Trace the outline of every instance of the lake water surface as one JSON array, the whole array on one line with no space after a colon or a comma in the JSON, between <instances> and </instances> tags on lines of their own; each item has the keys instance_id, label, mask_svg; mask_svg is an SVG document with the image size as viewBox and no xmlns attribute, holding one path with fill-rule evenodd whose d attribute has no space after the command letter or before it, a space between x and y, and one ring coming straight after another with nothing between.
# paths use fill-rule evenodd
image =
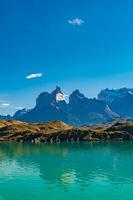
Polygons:
<instances>
[{"instance_id":1,"label":"lake water surface","mask_svg":"<svg viewBox=\"0 0 133 200\"><path fill-rule=\"evenodd\" d=\"M6 143L0 144L0 200L76 200L98 200L96 199L105 200L133 200L133 143L127 142L115 143L95 143L63 144L16 144Z\"/></svg>"}]
</instances>

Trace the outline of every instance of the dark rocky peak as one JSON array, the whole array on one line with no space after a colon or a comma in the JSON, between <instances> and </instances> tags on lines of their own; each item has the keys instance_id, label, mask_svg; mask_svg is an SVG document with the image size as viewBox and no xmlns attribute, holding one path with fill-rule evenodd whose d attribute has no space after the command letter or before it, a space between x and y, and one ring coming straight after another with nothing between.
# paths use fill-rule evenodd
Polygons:
<instances>
[{"instance_id":1,"label":"dark rocky peak","mask_svg":"<svg viewBox=\"0 0 133 200\"><path fill-rule=\"evenodd\" d=\"M77 103L81 102L82 101L87 99L82 93L81 94L79 90L74 90L76 91L73 91L71 95L69 97L69 103L70 105L74 103L74 104Z\"/></svg>"},{"instance_id":2,"label":"dark rocky peak","mask_svg":"<svg viewBox=\"0 0 133 200\"><path fill-rule=\"evenodd\" d=\"M133 89L127 88L119 88L121 89L114 90L118 95L119 93L119 97L123 98L124 97L133 95Z\"/></svg>"},{"instance_id":3,"label":"dark rocky peak","mask_svg":"<svg viewBox=\"0 0 133 200\"><path fill-rule=\"evenodd\" d=\"M56 88L52 93L51 91L51 95L57 96L55 95L58 93L62 93L61 88L58 86L56 86Z\"/></svg>"},{"instance_id":4,"label":"dark rocky peak","mask_svg":"<svg viewBox=\"0 0 133 200\"><path fill-rule=\"evenodd\" d=\"M129 88L120 88L122 89L110 90L108 89L102 90L98 96L98 99L101 99L106 101L106 102L109 106L111 110L118 114L122 117L132 117L133 115L133 89Z\"/></svg>"},{"instance_id":5,"label":"dark rocky peak","mask_svg":"<svg viewBox=\"0 0 133 200\"><path fill-rule=\"evenodd\" d=\"M45 106L49 105L50 101L50 94L48 92L44 92L42 93L38 96L38 97L36 101L36 108L41 108Z\"/></svg>"},{"instance_id":6,"label":"dark rocky peak","mask_svg":"<svg viewBox=\"0 0 133 200\"><path fill-rule=\"evenodd\" d=\"M36 101L36 105L33 109L29 110L28 111L24 109L17 112L16 113L14 118L24 121L29 122L44 122L48 121L59 120L78 126L83 124L104 122L113 119L113 116L109 106L108 107L105 101L101 101L96 99L90 99L86 97L78 90L73 91L73 92L69 97L69 103L67 104L65 100L65 96L61 90L60 87L56 87L55 90L50 93L46 92L41 93L38 97Z\"/></svg>"},{"instance_id":7,"label":"dark rocky peak","mask_svg":"<svg viewBox=\"0 0 133 200\"><path fill-rule=\"evenodd\" d=\"M63 103L63 101L65 105L66 101L65 103L65 97L60 88L60 87L57 86L55 90L50 93L46 92L41 93L37 99L36 102L36 106L37 110L39 107L39 109L47 106L53 106L51 107L56 106L59 104L64 104ZM62 103L61 102L62 100Z\"/></svg>"},{"instance_id":8,"label":"dark rocky peak","mask_svg":"<svg viewBox=\"0 0 133 200\"><path fill-rule=\"evenodd\" d=\"M51 101L54 103L57 103L61 101L65 101L65 97L62 91L61 92L61 88L57 86L55 90L50 94Z\"/></svg>"},{"instance_id":9,"label":"dark rocky peak","mask_svg":"<svg viewBox=\"0 0 133 200\"><path fill-rule=\"evenodd\" d=\"M103 100L104 100L108 103L110 103L114 101L115 100L127 97L133 96L133 89L126 88L116 89L117 90L113 89L107 89L109 88L102 90L98 95L98 99Z\"/></svg>"},{"instance_id":10,"label":"dark rocky peak","mask_svg":"<svg viewBox=\"0 0 133 200\"><path fill-rule=\"evenodd\" d=\"M77 88L75 91L74 90L70 96L72 97L83 98L86 97L81 93L80 92Z\"/></svg>"},{"instance_id":11,"label":"dark rocky peak","mask_svg":"<svg viewBox=\"0 0 133 200\"><path fill-rule=\"evenodd\" d=\"M133 89L129 88L121 88L115 91L120 92L124 94L130 94L128 93L133 92Z\"/></svg>"}]
</instances>

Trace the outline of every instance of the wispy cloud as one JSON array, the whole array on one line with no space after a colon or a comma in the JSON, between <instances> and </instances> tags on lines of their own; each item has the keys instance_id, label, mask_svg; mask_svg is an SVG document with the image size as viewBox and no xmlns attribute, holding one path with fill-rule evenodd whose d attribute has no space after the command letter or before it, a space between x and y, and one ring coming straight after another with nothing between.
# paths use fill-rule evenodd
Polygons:
<instances>
[{"instance_id":1,"label":"wispy cloud","mask_svg":"<svg viewBox=\"0 0 133 200\"><path fill-rule=\"evenodd\" d=\"M30 74L26 76L26 79L30 79L39 78L43 76L43 74L41 73L33 73L35 74Z\"/></svg>"},{"instance_id":2,"label":"wispy cloud","mask_svg":"<svg viewBox=\"0 0 133 200\"><path fill-rule=\"evenodd\" d=\"M17 109L21 109L20 110L25 108L21 106L17 106L13 108Z\"/></svg>"},{"instance_id":3,"label":"wispy cloud","mask_svg":"<svg viewBox=\"0 0 133 200\"><path fill-rule=\"evenodd\" d=\"M4 107L9 107L11 105L8 103L2 103L1 106Z\"/></svg>"},{"instance_id":4,"label":"wispy cloud","mask_svg":"<svg viewBox=\"0 0 133 200\"><path fill-rule=\"evenodd\" d=\"M4 108L7 109L5 108L12 109L23 109L25 107L20 106L16 106L12 105L9 103L0 103L0 108Z\"/></svg>"},{"instance_id":5,"label":"wispy cloud","mask_svg":"<svg viewBox=\"0 0 133 200\"><path fill-rule=\"evenodd\" d=\"M85 23L84 20L83 20L79 18L75 18L71 20L68 20L68 23L73 25L74 26L80 26Z\"/></svg>"}]
</instances>

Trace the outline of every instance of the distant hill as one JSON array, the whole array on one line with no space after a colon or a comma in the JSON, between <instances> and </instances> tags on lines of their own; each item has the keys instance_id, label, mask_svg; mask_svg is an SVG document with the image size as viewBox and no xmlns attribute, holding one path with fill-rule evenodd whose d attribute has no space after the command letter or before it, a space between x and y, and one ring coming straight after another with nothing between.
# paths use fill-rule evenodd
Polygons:
<instances>
[{"instance_id":1,"label":"distant hill","mask_svg":"<svg viewBox=\"0 0 133 200\"><path fill-rule=\"evenodd\" d=\"M5 116L1 115L0 116L0 120L8 120L12 119L12 116L8 115Z\"/></svg>"},{"instance_id":2,"label":"distant hill","mask_svg":"<svg viewBox=\"0 0 133 200\"><path fill-rule=\"evenodd\" d=\"M102 123L113 120L119 116L112 111L104 100L93 99L89 99L79 92L79 90L75 90L69 97L69 103L66 103L65 98L65 96L61 90L60 87L56 87L54 91L50 93L46 92L41 93L38 97L36 101L36 105L33 109L29 110L24 109L18 111L14 114L13 119L15 119L27 122L44 122L56 120L60 121L64 121L66 123L76 126L80 126L84 124L97 123Z\"/></svg>"}]
</instances>

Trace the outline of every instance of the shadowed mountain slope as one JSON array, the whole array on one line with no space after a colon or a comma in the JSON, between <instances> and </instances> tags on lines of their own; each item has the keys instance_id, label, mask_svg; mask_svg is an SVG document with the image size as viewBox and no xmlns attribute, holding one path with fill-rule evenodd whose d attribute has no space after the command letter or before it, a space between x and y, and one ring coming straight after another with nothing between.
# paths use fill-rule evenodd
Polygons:
<instances>
[{"instance_id":1,"label":"shadowed mountain slope","mask_svg":"<svg viewBox=\"0 0 133 200\"><path fill-rule=\"evenodd\" d=\"M89 99L79 92L79 90L75 90L69 97L69 103L66 103L65 98L65 96L59 87L55 87L57 88L51 93L45 92L41 93L38 97L36 101L36 106L32 109L27 111L24 109L16 112L13 118L19 120L27 122L44 122L56 120L60 121L64 121L66 123L77 126L80 126L84 124L96 123L100 123L109 121L114 119L118 116L113 112L112 112L106 102L102 100L93 99Z\"/></svg>"}]
</instances>

